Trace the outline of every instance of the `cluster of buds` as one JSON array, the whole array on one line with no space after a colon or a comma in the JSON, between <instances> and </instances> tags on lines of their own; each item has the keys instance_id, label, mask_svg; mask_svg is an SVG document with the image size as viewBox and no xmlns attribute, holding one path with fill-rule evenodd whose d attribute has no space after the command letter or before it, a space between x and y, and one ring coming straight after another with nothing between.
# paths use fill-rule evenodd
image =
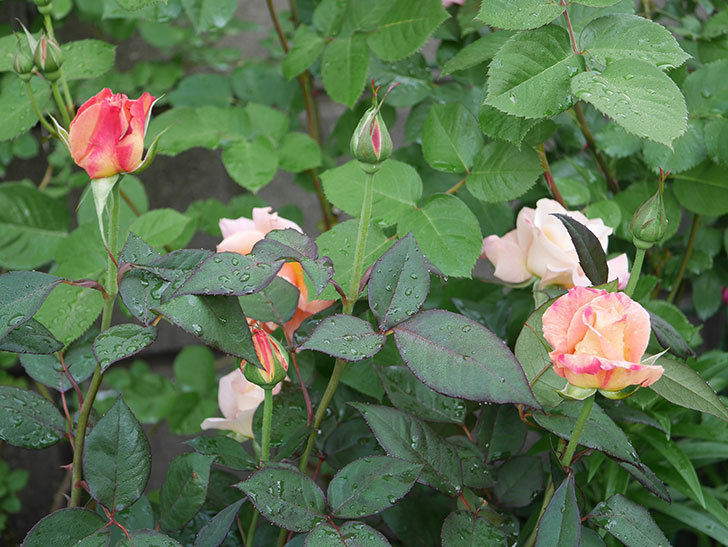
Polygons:
<instances>
[{"instance_id":1,"label":"cluster of buds","mask_svg":"<svg viewBox=\"0 0 728 547\"><path fill-rule=\"evenodd\" d=\"M241 361L241 369L246 379L250 382L266 389L270 389L285 379L289 363L287 352L277 340L265 331L254 326L251 330L254 349L263 368L258 367L245 361Z\"/></svg>"},{"instance_id":2,"label":"cluster of buds","mask_svg":"<svg viewBox=\"0 0 728 547\"><path fill-rule=\"evenodd\" d=\"M24 81L29 81L35 68L48 80L55 81L60 77L60 69L63 63L63 55L60 47L55 40L44 33L39 40L35 39L24 26L25 37L16 34L17 44L13 68Z\"/></svg>"},{"instance_id":3,"label":"cluster of buds","mask_svg":"<svg viewBox=\"0 0 728 547\"><path fill-rule=\"evenodd\" d=\"M372 80L373 104L364 114L354 132L350 144L351 152L354 158L358 160L362 170L368 173L374 173L378 171L384 161L391 155L393 148L391 137L381 115L381 108L388 93L395 86L391 86L380 102L377 96L380 87L375 88Z\"/></svg>"},{"instance_id":4,"label":"cluster of buds","mask_svg":"<svg viewBox=\"0 0 728 547\"><path fill-rule=\"evenodd\" d=\"M633 217L630 224L630 230L633 236L633 240L636 247L644 249L648 249L663 239L667 230L668 221L663 200L664 182L669 174L660 169L659 182L659 186L658 191L638 208Z\"/></svg>"}]
</instances>

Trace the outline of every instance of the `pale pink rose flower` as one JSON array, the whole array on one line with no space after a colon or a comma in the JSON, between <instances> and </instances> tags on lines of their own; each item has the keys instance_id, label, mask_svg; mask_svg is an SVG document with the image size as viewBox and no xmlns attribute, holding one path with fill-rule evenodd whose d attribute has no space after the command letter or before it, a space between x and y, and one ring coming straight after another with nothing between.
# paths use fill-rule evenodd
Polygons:
<instances>
[{"instance_id":1,"label":"pale pink rose flower","mask_svg":"<svg viewBox=\"0 0 728 547\"><path fill-rule=\"evenodd\" d=\"M650 334L650 321L648 312L639 304L623 293L610 293L604 290L581 287L575 287L554 302L543 315L543 336L553 348L549 355L554 365L555 372L574 386L588 389L592 388L608 391L619 391L630 385L649 386L658 380L663 374L663 367L640 362L648 345Z\"/></svg>"},{"instance_id":2,"label":"pale pink rose flower","mask_svg":"<svg viewBox=\"0 0 728 547\"><path fill-rule=\"evenodd\" d=\"M252 424L254 414L258 406L264 399L264 389L248 381L239 368L220 378L218 390L218 403L224 418L206 418L201 425L201 430L216 429L233 431L244 437L253 437ZM274 395L280 391L281 386L279 383L273 390Z\"/></svg>"},{"instance_id":3,"label":"pale pink rose flower","mask_svg":"<svg viewBox=\"0 0 728 547\"><path fill-rule=\"evenodd\" d=\"M242 254L249 254L257 242L264 238L267 233L273 230L292 229L302 233L302 229L294 222L280 217L269 207L263 208L254 208L252 214L253 218L221 219L219 225L224 239L217 247L217 252L236 252ZM304 319L330 306L333 300L309 300L308 290L305 283L303 271L299 263L286 263L277 274L298 288L299 292L299 299L298 308L292 319L288 321L284 327L287 336L291 336ZM274 322L263 325L269 330L273 330L277 327Z\"/></svg>"},{"instance_id":4,"label":"pale pink rose flower","mask_svg":"<svg viewBox=\"0 0 728 547\"><path fill-rule=\"evenodd\" d=\"M580 212L567 210L554 200L542 199L537 202L536 209L526 207L522 208L517 217L516 229L500 237L493 235L484 238L481 256L491 261L495 267L495 276L507 283L521 283L535 276L541 279L540 286L559 285L569 288L576 286L587 286L591 284L579 265L578 255L566 228L552 213L565 214L583 224L596 236L605 251L607 250L608 238L613 230L600 219L589 219ZM608 280L618 279L620 289L625 287L629 277L627 256L623 254L608 261Z\"/></svg>"},{"instance_id":5,"label":"pale pink rose flower","mask_svg":"<svg viewBox=\"0 0 728 547\"><path fill-rule=\"evenodd\" d=\"M464 5L465 1L466 0L442 0L442 3L443 7L447 8L451 6L452 5Z\"/></svg>"}]
</instances>

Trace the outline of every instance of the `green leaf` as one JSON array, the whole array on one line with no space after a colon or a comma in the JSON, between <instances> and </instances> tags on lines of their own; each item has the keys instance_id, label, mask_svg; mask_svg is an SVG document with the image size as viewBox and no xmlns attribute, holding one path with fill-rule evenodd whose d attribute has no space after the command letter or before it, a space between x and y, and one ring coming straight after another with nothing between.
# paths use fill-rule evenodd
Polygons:
<instances>
[{"instance_id":1,"label":"green leaf","mask_svg":"<svg viewBox=\"0 0 728 547\"><path fill-rule=\"evenodd\" d=\"M61 284L53 290L36 314L34 318L47 327L56 339L67 344L79 338L94 322L101 313L104 302L102 294L97 290L89 288L83 288Z\"/></svg>"},{"instance_id":2,"label":"green leaf","mask_svg":"<svg viewBox=\"0 0 728 547\"><path fill-rule=\"evenodd\" d=\"M368 42L369 46L376 55L383 60L394 61L407 57L420 49L439 25L448 18L448 14L439 0L394 0L389 10L379 22L377 30L369 36Z\"/></svg>"},{"instance_id":3,"label":"green leaf","mask_svg":"<svg viewBox=\"0 0 728 547\"><path fill-rule=\"evenodd\" d=\"M490 60L510 37L513 36L513 32L503 31L498 32L492 32L481 37L475 41L465 46L459 51L443 65L442 74L444 75L461 70L465 70L486 61Z\"/></svg>"},{"instance_id":4,"label":"green leaf","mask_svg":"<svg viewBox=\"0 0 728 547\"><path fill-rule=\"evenodd\" d=\"M390 159L385 161L380 169L374 176L372 214L373 221L384 226L395 224L401 216L414 207L422 194L422 181L416 170L409 164ZM361 210L361 205L364 195L364 186L367 176L361 169L357 161L353 160L343 165L326 171L320 176L327 198L337 207L354 217L359 217Z\"/></svg>"},{"instance_id":5,"label":"green leaf","mask_svg":"<svg viewBox=\"0 0 728 547\"><path fill-rule=\"evenodd\" d=\"M279 161L281 169L291 172L296 173L317 167L321 165L322 161L320 148L317 142L308 135L300 132L292 132L286 134L281 141L279 151Z\"/></svg>"},{"instance_id":6,"label":"green leaf","mask_svg":"<svg viewBox=\"0 0 728 547\"><path fill-rule=\"evenodd\" d=\"M248 495L251 501L264 517L276 525L286 529L300 532L310 530L325 519L325 503L324 494L314 481L291 466L269 464L243 482L235 485Z\"/></svg>"},{"instance_id":7,"label":"green leaf","mask_svg":"<svg viewBox=\"0 0 728 547\"><path fill-rule=\"evenodd\" d=\"M543 171L539 158L535 151L528 147L521 150L510 144L501 142L492 142L483 147L475 159L475 163L466 180L467 187L474 197L487 202L500 202L513 200L519 197L532 187Z\"/></svg>"},{"instance_id":8,"label":"green leaf","mask_svg":"<svg viewBox=\"0 0 728 547\"><path fill-rule=\"evenodd\" d=\"M728 213L728 182L725 178L724 168L709 161L706 161L696 167L685 172L676 174L673 189L681 205L692 212L708 216L718 216Z\"/></svg>"},{"instance_id":9,"label":"green leaf","mask_svg":"<svg viewBox=\"0 0 728 547\"><path fill-rule=\"evenodd\" d=\"M244 110L248 117L252 130L258 132L269 139L273 142L279 142L288 131L290 120L286 114L262 104L251 103L247 104Z\"/></svg>"},{"instance_id":10,"label":"green leaf","mask_svg":"<svg viewBox=\"0 0 728 547\"><path fill-rule=\"evenodd\" d=\"M334 101L342 103L352 108L360 96L366 81L369 64L369 53L366 42L366 37L361 34L353 34L345 37L337 37L327 45L322 57L321 68L321 74L325 90Z\"/></svg>"},{"instance_id":11,"label":"green leaf","mask_svg":"<svg viewBox=\"0 0 728 547\"><path fill-rule=\"evenodd\" d=\"M488 90L485 103L509 114L529 118L550 117L569 108L573 103L569 82L573 76L584 69L583 57L574 54L566 30L556 26L547 26L532 32L518 33L505 43L495 56L491 62L488 74Z\"/></svg>"},{"instance_id":12,"label":"green leaf","mask_svg":"<svg viewBox=\"0 0 728 547\"><path fill-rule=\"evenodd\" d=\"M687 76L682 86L689 112L694 116L700 116L713 117L716 112L724 112L728 107L728 91L723 84L725 72L728 68L728 59L721 60L704 65Z\"/></svg>"},{"instance_id":13,"label":"green leaf","mask_svg":"<svg viewBox=\"0 0 728 547\"><path fill-rule=\"evenodd\" d=\"M275 455L276 460L290 457L304 440L309 436L311 429L307 424L305 399L300 389L287 389L273 398L273 410L270 445L273 450L278 451ZM252 428L256 439L260 439L262 435L262 426L264 410L264 405L258 405L253 418Z\"/></svg>"},{"instance_id":14,"label":"green leaf","mask_svg":"<svg viewBox=\"0 0 728 547\"><path fill-rule=\"evenodd\" d=\"M139 10L152 5L160 3L167 4L167 0L115 0L118 5L122 8L129 11L134 11Z\"/></svg>"},{"instance_id":15,"label":"green leaf","mask_svg":"<svg viewBox=\"0 0 728 547\"><path fill-rule=\"evenodd\" d=\"M637 504L620 494L616 494L607 500L598 504L589 515L591 521L603 528L613 536L628 546L647 545L671 545L644 507Z\"/></svg>"},{"instance_id":16,"label":"green leaf","mask_svg":"<svg viewBox=\"0 0 728 547\"><path fill-rule=\"evenodd\" d=\"M629 132L643 138L647 138L670 147L672 142L687 130L687 111L682 94L675 83L659 69L649 63L633 59L622 59L609 64L601 74L586 72L576 75L571 81L571 90L577 98L589 102Z\"/></svg>"},{"instance_id":17,"label":"green leaf","mask_svg":"<svg viewBox=\"0 0 728 547\"><path fill-rule=\"evenodd\" d=\"M129 532L131 540L124 536L115 547L182 547L182 544L169 536L153 530L137 530Z\"/></svg>"},{"instance_id":18,"label":"green leaf","mask_svg":"<svg viewBox=\"0 0 728 547\"><path fill-rule=\"evenodd\" d=\"M100 333L96 338L93 345L93 351L103 372L112 364L135 354L154 342L157 336L157 329L151 325L146 327L134 324L118 324Z\"/></svg>"},{"instance_id":19,"label":"green leaf","mask_svg":"<svg viewBox=\"0 0 728 547\"><path fill-rule=\"evenodd\" d=\"M172 242L181 235L192 219L172 209L163 208L153 210L145 213L132 222L129 230L137 235L151 246L158 248L168 244Z\"/></svg>"},{"instance_id":20,"label":"green leaf","mask_svg":"<svg viewBox=\"0 0 728 547\"><path fill-rule=\"evenodd\" d=\"M72 387L70 382L61 365L57 355L22 355L20 359L22 365L28 375L35 380L53 389L65 392ZM92 350L92 342L97 331L91 328L84 336L72 343L63 351L64 363L74 379L79 384L89 378L96 368L97 362Z\"/></svg>"},{"instance_id":21,"label":"green leaf","mask_svg":"<svg viewBox=\"0 0 728 547\"><path fill-rule=\"evenodd\" d=\"M356 518L376 514L393 505L408 493L416 481L423 466L422 464L412 464L402 460L385 456L373 456L354 461L339 471L329 483L327 495L328 502L332 509L333 515L340 518Z\"/></svg>"},{"instance_id":22,"label":"green leaf","mask_svg":"<svg viewBox=\"0 0 728 547\"><path fill-rule=\"evenodd\" d=\"M182 0L182 4L186 13L192 22L195 30L198 34L224 28L233 17L237 6L237 0Z\"/></svg>"},{"instance_id":23,"label":"green leaf","mask_svg":"<svg viewBox=\"0 0 728 547\"><path fill-rule=\"evenodd\" d=\"M415 417L392 408L361 403L349 403L360 411L379 443L388 455L415 464L425 464L418 481L438 489L450 495L455 495L461 488L462 483L461 464L454 447L436 433L426 424Z\"/></svg>"},{"instance_id":24,"label":"green leaf","mask_svg":"<svg viewBox=\"0 0 728 547\"><path fill-rule=\"evenodd\" d=\"M543 490L543 466L540 459L529 456L519 456L509 460L498 469L498 481L493 489L493 493L502 505L508 507L524 507L531 503L539 491Z\"/></svg>"},{"instance_id":25,"label":"green leaf","mask_svg":"<svg viewBox=\"0 0 728 547\"><path fill-rule=\"evenodd\" d=\"M478 112L479 125L484 134L494 139L511 143L520 149L521 144L531 130L540 124L541 120L535 119L530 119L509 115L493 107L488 105L481 101ZM483 92L483 101L485 94Z\"/></svg>"},{"instance_id":26,"label":"green leaf","mask_svg":"<svg viewBox=\"0 0 728 547\"><path fill-rule=\"evenodd\" d=\"M621 59L636 59L650 63L663 70L680 67L690 56L682 50L673 36L665 27L648 19L631 14L612 14L592 20L582 31L578 45L591 61L601 65L606 65Z\"/></svg>"},{"instance_id":27,"label":"green leaf","mask_svg":"<svg viewBox=\"0 0 728 547\"><path fill-rule=\"evenodd\" d=\"M583 432L579 440L581 445L598 450L617 459L639 466L640 464L638 457L633 447L624 433L607 415L599 406L595 404L590 414ZM540 426L566 440L570 439L578 416L583 405L582 401L564 401L558 408L551 410L549 414L534 412L533 418Z\"/></svg>"},{"instance_id":28,"label":"green leaf","mask_svg":"<svg viewBox=\"0 0 728 547\"><path fill-rule=\"evenodd\" d=\"M412 372L428 386L443 394L469 400L497 403L518 403L533 407L539 406L529 386L521 366L502 340L478 323L459 315L442 310L428 310L419 313L409 320L394 327L395 339L400 353Z\"/></svg>"},{"instance_id":29,"label":"green leaf","mask_svg":"<svg viewBox=\"0 0 728 547\"><path fill-rule=\"evenodd\" d=\"M179 108L173 108L157 116L153 116L147 134L147 146L151 145L152 140L163 131L166 132L159 138L159 154L174 156L190 148L201 147L213 149L218 146L221 138L221 132L219 127L210 127L202 113L203 109ZM229 109L233 112L242 111L242 109ZM210 109L217 107L204 107Z\"/></svg>"},{"instance_id":30,"label":"green leaf","mask_svg":"<svg viewBox=\"0 0 728 547\"><path fill-rule=\"evenodd\" d=\"M710 414L728 422L728 410L712 388L689 366L664 356L658 359L656 363L664 368L664 372L661 378L649 387L655 392L669 401L675 404Z\"/></svg>"},{"instance_id":31,"label":"green leaf","mask_svg":"<svg viewBox=\"0 0 728 547\"><path fill-rule=\"evenodd\" d=\"M66 80L84 80L98 77L106 73L114 66L116 46L112 45L100 40L87 39L65 43L61 48L64 56L63 69L63 74Z\"/></svg>"},{"instance_id":32,"label":"green leaf","mask_svg":"<svg viewBox=\"0 0 728 547\"><path fill-rule=\"evenodd\" d=\"M579 545L581 541L581 520L576 497L574 477L573 473L569 473L555 492L550 502L546 507L538 526L538 534L536 540L536 547L544 547L566 545Z\"/></svg>"},{"instance_id":33,"label":"green leaf","mask_svg":"<svg viewBox=\"0 0 728 547\"><path fill-rule=\"evenodd\" d=\"M0 438L12 445L29 449L38 449L51 446L63 438L66 425L64 419L53 404L40 395L29 391L7 386L0 386Z\"/></svg>"},{"instance_id":34,"label":"green leaf","mask_svg":"<svg viewBox=\"0 0 728 547\"><path fill-rule=\"evenodd\" d=\"M42 519L29 531L23 542L24 547L47 547L51 545L74 545L81 544L83 540L95 534L105 526L106 520L98 514L89 510L81 508L69 508L56 511ZM99 545L105 544L102 537L102 543L95 543Z\"/></svg>"},{"instance_id":35,"label":"green leaf","mask_svg":"<svg viewBox=\"0 0 728 547\"><path fill-rule=\"evenodd\" d=\"M170 104L176 108L198 108L208 106L214 106L223 108L229 106L232 101L232 91L228 77L221 74L193 74L182 79L175 90L171 92L167 98Z\"/></svg>"},{"instance_id":36,"label":"green leaf","mask_svg":"<svg viewBox=\"0 0 728 547\"><path fill-rule=\"evenodd\" d=\"M704 140L707 153L714 163L724 166L728 166L728 150L721 145L728 137L728 120L721 117L706 120L704 126ZM728 9L725 13L728 13Z\"/></svg>"},{"instance_id":37,"label":"green leaf","mask_svg":"<svg viewBox=\"0 0 728 547\"><path fill-rule=\"evenodd\" d=\"M505 29L516 30L523 30L537 28L550 22L566 10L566 6L555 3L545 3L538 0L493 0L483 3L477 16L478 19L488 25Z\"/></svg>"},{"instance_id":38,"label":"green leaf","mask_svg":"<svg viewBox=\"0 0 728 547\"><path fill-rule=\"evenodd\" d=\"M372 268L371 275L367 284L369 305L377 320L380 331L385 331L417 313L424 303L429 292L430 284L429 274L425 260L411 232L396 243L379 258Z\"/></svg>"},{"instance_id":39,"label":"green leaf","mask_svg":"<svg viewBox=\"0 0 728 547\"><path fill-rule=\"evenodd\" d=\"M401 217L397 226L397 234L402 237L411 231L426 257L445 275L464 277L469 277L482 248L482 237L477 219L470 209L457 197L447 194L436 194L421 207L412 209Z\"/></svg>"},{"instance_id":40,"label":"green leaf","mask_svg":"<svg viewBox=\"0 0 728 547\"><path fill-rule=\"evenodd\" d=\"M241 443L229 437L220 435L215 437L197 437L184 443L193 447L195 451L201 454L216 457L216 462L234 469L245 470L250 470L256 468L258 463L246 452Z\"/></svg>"},{"instance_id":41,"label":"green leaf","mask_svg":"<svg viewBox=\"0 0 728 547\"><path fill-rule=\"evenodd\" d=\"M269 140L261 135L251 141L242 141L233 143L223 151L222 160L228 174L242 187L255 193L272 180L278 168L278 154Z\"/></svg>"},{"instance_id":42,"label":"green leaf","mask_svg":"<svg viewBox=\"0 0 728 547\"><path fill-rule=\"evenodd\" d=\"M464 401L437 393L421 382L405 367L399 366L391 366L387 367L379 367L375 369L380 378L390 400L395 407L427 421L451 423L463 423L466 413L466 407Z\"/></svg>"},{"instance_id":43,"label":"green leaf","mask_svg":"<svg viewBox=\"0 0 728 547\"><path fill-rule=\"evenodd\" d=\"M239 296L253 293L267 286L274 278L282 265L281 261L273 266L267 262L263 262L251 255L244 255L234 252L221 252L212 254L203 261L191 273L167 299L190 294Z\"/></svg>"},{"instance_id":44,"label":"green leaf","mask_svg":"<svg viewBox=\"0 0 728 547\"><path fill-rule=\"evenodd\" d=\"M644 143L643 154L645 161L654 173L659 173L660 167L664 171L670 171L675 174L685 171L694 167L706 159L706 146L703 136L703 128L704 124L702 120L689 120L686 132L680 137L674 141L672 150L664 145L648 141Z\"/></svg>"},{"instance_id":45,"label":"green leaf","mask_svg":"<svg viewBox=\"0 0 728 547\"><path fill-rule=\"evenodd\" d=\"M349 251L355 245L358 229L358 220L350 220L336 225L330 230L322 234L316 239L316 243L322 256L328 256L332 261L335 273L334 279L341 287L346 294L351 293L351 270L353 266L353 253ZM366 268L379 258L392 243L377 226L371 225L369 230L364 253L363 265ZM322 292L320 299L335 299L340 297L333 287L329 287Z\"/></svg>"},{"instance_id":46,"label":"green leaf","mask_svg":"<svg viewBox=\"0 0 728 547\"><path fill-rule=\"evenodd\" d=\"M0 118L3 122L0 132L0 142L13 138L24 133L37 124L38 119L28 97L25 84L16 75L11 73L0 79ZM51 91L47 83L37 78L33 78L30 83L37 105L42 112L50 97Z\"/></svg>"},{"instance_id":47,"label":"green leaf","mask_svg":"<svg viewBox=\"0 0 728 547\"><path fill-rule=\"evenodd\" d=\"M217 547L223 543L241 507L246 499L242 499L225 508L214 516L199 532L195 541L195 547Z\"/></svg>"},{"instance_id":48,"label":"green leaf","mask_svg":"<svg viewBox=\"0 0 728 547\"><path fill-rule=\"evenodd\" d=\"M486 461L490 462L499 460L508 459L519 452L524 444L528 430L515 407L508 405L499 405L481 409L476 429L477 443L486 455Z\"/></svg>"},{"instance_id":49,"label":"green leaf","mask_svg":"<svg viewBox=\"0 0 728 547\"><path fill-rule=\"evenodd\" d=\"M194 517L205 501L210 471L210 466L215 457L193 453L189 453L176 457L170 464L160 494L160 524L164 530L175 530L180 528Z\"/></svg>"},{"instance_id":50,"label":"green leaf","mask_svg":"<svg viewBox=\"0 0 728 547\"><path fill-rule=\"evenodd\" d=\"M483 139L476 120L465 107L457 103L450 103L442 105L433 105L424 126L422 137L422 143L424 158L434 169L451 173L462 173L468 171L472 167L476 155L483 145Z\"/></svg>"},{"instance_id":51,"label":"green leaf","mask_svg":"<svg viewBox=\"0 0 728 547\"><path fill-rule=\"evenodd\" d=\"M296 312L299 301L300 290L281 277L276 276L268 286L255 293L239 297L239 302L245 316L261 322L274 322L281 326L289 321Z\"/></svg>"},{"instance_id":52,"label":"green leaf","mask_svg":"<svg viewBox=\"0 0 728 547\"><path fill-rule=\"evenodd\" d=\"M650 323L651 329L661 346L670 353L682 359L686 359L690 356L694 356L695 353L680 333L667 321L657 314L648 311L650 318Z\"/></svg>"},{"instance_id":53,"label":"green leaf","mask_svg":"<svg viewBox=\"0 0 728 547\"><path fill-rule=\"evenodd\" d=\"M84 477L92 496L110 510L120 510L132 504L141 496L145 488L151 472L151 454L149 442L140 424L120 397L112 407L93 428L86 441L83 464Z\"/></svg>"},{"instance_id":54,"label":"green leaf","mask_svg":"<svg viewBox=\"0 0 728 547\"><path fill-rule=\"evenodd\" d=\"M622 0L573 0L574 3L596 8L608 7L617 4Z\"/></svg>"},{"instance_id":55,"label":"green leaf","mask_svg":"<svg viewBox=\"0 0 728 547\"><path fill-rule=\"evenodd\" d=\"M31 269L39 267L51 260L57 245L68 236L70 220L67 208L63 202L52 198L33 187L18 183L0 184L0 201L4 205L0 210L0 266L9 269Z\"/></svg>"},{"instance_id":56,"label":"green leaf","mask_svg":"<svg viewBox=\"0 0 728 547\"><path fill-rule=\"evenodd\" d=\"M445 520L442 524L442 532L440 535L443 547L459 547L463 545L469 545L473 546L480 545L484 546L489 545L501 545L504 541L503 533L487 519L475 515L469 511L453 511Z\"/></svg>"},{"instance_id":57,"label":"green leaf","mask_svg":"<svg viewBox=\"0 0 728 547\"><path fill-rule=\"evenodd\" d=\"M30 319L14 329L4 337L0 343L0 351L24 354L35 354L46 355L57 351L63 348L63 344L59 341L40 323L34 319Z\"/></svg>"},{"instance_id":58,"label":"green leaf","mask_svg":"<svg viewBox=\"0 0 728 547\"><path fill-rule=\"evenodd\" d=\"M61 281L58 277L40 272L19 271L6 273L0 276L0 340L4 339L10 332L31 320L53 289L57 287Z\"/></svg>"},{"instance_id":59,"label":"green leaf","mask_svg":"<svg viewBox=\"0 0 728 547\"><path fill-rule=\"evenodd\" d=\"M281 67L283 73L289 80L303 72L311 66L323 49L325 44L325 39L307 25L301 24L296 29L291 47L283 61Z\"/></svg>"},{"instance_id":60,"label":"green leaf","mask_svg":"<svg viewBox=\"0 0 728 547\"><path fill-rule=\"evenodd\" d=\"M369 358L380 350L386 341L386 337L380 332L376 332L368 322L353 316L338 314L327 317L318 324L311 335L297 350L316 350L347 361L358 361Z\"/></svg>"},{"instance_id":61,"label":"green leaf","mask_svg":"<svg viewBox=\"0 0 728 547\"><path fill-rule=\"evenodd\" d=\"M206 397L195 391L185 391L172 398L170 404L167 417L167 423L171 432L177 435L190 435L199 434L201 430L200 424L207 418L217 414L218 406L214 400L210 397Z\"/></svg>"},{"instance_id":62,"label":"green leaf","mask_svg":"<svg viewBox=\"0 0 728 547\"><path fill-rule=\"evenodd\" d=\"M353 545L371 547L389 547L390 544L382 533L375 529L361 522L355 521L349 521L336 528L327 522L321 523L307 535L303 545L306 547L339 547L342 545Z\"/></svg>"},{"instance_id":63,"label":"green leaf","mask_svg":"<svg viewBox=\"0 0 728 547\"><path fill-rule=\"evenodd\" d=\"M195 391L204 396L209 395L214 395L214 391L217 384L215 377L215 355L209 348L199 345L187 345L176 356L173 363L174 378L179 388L183 391Z\"/></svg>"},{"instance_id":64,"label":"green leaf","mask_svg":"<svg viewBox=\"0 0 728 547\"><path fill-rule=\"evenodd\" d=\"M576 250L579 260L579 264L586 275L594 286L606 284L608 281L608 270L606 256L605 252L597 238L591 230L584 225L570 217L564 214L552 214L560 220L567 230Z\"/></svg>"}]
</instances>

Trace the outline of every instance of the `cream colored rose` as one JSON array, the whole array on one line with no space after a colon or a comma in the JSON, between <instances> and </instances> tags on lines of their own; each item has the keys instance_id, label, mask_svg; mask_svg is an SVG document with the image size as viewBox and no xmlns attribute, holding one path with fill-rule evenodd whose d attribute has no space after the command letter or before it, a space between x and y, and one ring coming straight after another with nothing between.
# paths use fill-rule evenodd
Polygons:
<instances>
[{"instance_id":1,"label":"cream colored rose","mask_svg":"<svg viewBox=\"0 0 728 547\"><path fill-rule=\"evenodd\" d=\"M254 414L258 406L264 399L264 389L246 380L241 370L237 369L221 378L218 387L218 403L224 418L206 418L201 425L201 430L216 429L233 431L245 437L253 437L252 424ZM280 391L280 383L273 390L274 395Z\"/></svg>"},{"instance_id":2,"label":"cream colored rose","mask_svg":"<svg viewBox=\"0 0 728 547\"><path fill-rule=\"evenodd\" d=\"M522 283L534 276L541 279L540 286L559 285L569 288L576 286L587 286L591 284L579 265L578 257L568 232L561 222L553 213L565 214L583 224L593 232L606 252L609 236L613 230L600 219L589 219L578 211L568 211L557 202L549 199L542 199L537 202L536 209L525 207L518 213L516 229L502 236L487 236L483 242L482 256L491 261L495 267L495 276L507 283ZM629 277L627 256L623 254L608 261L609 273L609 280L619 279L619 288L625 287Z\"/></svg>"}]
</instances>

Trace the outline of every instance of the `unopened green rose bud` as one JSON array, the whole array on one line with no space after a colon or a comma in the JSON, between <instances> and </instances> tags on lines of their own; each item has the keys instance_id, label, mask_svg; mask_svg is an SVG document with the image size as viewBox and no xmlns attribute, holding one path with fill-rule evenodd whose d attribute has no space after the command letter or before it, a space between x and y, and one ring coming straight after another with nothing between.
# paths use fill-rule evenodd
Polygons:
<instances>
[{"instance_id":1,"label":"unopened green rose bud","mask_svg":"<svg viewBox=\"0 0 728 547\"><path fill-rule=\"evenodd\" d=\"M52 11L52 7L53 0L33 0L37 7L39 12L44 15L48 14Z\"/></svg>"},{"instance_id":2,"label":"unopened green rose bud","mask_svg":"<svg viewBox=\"0 0 728 547\"><path fill-rule=\"evenodd\" d=\"M635 246L643 249L647 249L664 238L667 228L668 223L662 195L662 182L658 191L638 208L633 217L630 224L630 228Z\"/></svg>"},{"instance_id":3,"label":"unopened green rose bud","mask_svg":"<svg viewBox=\"0 0 728 547\"><path fill-rule=\"evenodd\" d=\"M377 103L377 95L375 89L373 106L367 110L361 119L352 136L350 145L352 154L359 162L362 169L370 174L378 171L382 163L391 155L393 147L391 138L380 112L383 101Z\"/></svg>"},{"instance_id":4,"label":"unopened green rose bud","mask_svg":"<svg viewBox=\"0 0 728 547\"><path fill-rule=\"evenodd\" d=\"M60 76L60 69L63 63L63 55L60 47L55 41L44 34L38 42L34 54L34 61L35 65L38 69L48 80L53 81L57 80Z\"/></svg>"},{"instance_id":5,"label":"unopened green rose bud","mask_svg":"<svg viewBox=\"0 0 728 547\"><path fill-rule=\"evenodd\" d=\"M19 35L16 35L17 45L13 65L14 70L24 82L30 80L34 66L33 55L31 47L27 40Z\"/></svg>"},{"instance_id":6,"label":"unopened green rose bud","mask_svg":"<svg viewBox=\"0 0 728 547\"><path fill-rule=\"evenodd\" d=\"M252 329L252 339L256 354L263 367L262 369L244 361L240 364L246 379L252 383L265 388L271 388L282 381L287 376L288 362L289 358L287 352L276 339L262 329L253 327Z\"/></svg>"}]
</instances>

